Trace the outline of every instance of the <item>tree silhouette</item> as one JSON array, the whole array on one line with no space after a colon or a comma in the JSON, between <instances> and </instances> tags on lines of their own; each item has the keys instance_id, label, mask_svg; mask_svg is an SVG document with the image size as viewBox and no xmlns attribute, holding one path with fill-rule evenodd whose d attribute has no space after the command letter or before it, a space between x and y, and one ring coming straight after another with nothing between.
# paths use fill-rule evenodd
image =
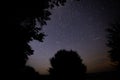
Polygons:
<instances>
[{"instance_id":1,"label":"tree silhouette","mask_svg":"<svg viewBox=\"0 0 120 80\"><path fill-rule=\"evenodd\" d=\"M5 46L3 51L4 53L2 57L6 59L3 60L3 68L9 73L5 73L5 75L12 75L14 78L14 76L18 76L18 74L20 71L20 70L24 68L27 60L28 60L28 56L33 54L33 50L31 48L29 44L29 42L33 40L37 40L41 42L42 42L45 35L42 31L41 33L42 27L44 25L45 25L47 20L50 20L50 17L49 17L51 14L49 10L55 6L64 5L64 4L66 0L41 0L37 1L22 2L14 1L15 2L10 1L6 2L6 6L7 5L4 9L4 11L2 11L4 14L5 15L3 20L4 22L3 33L2 31L3 37L2 36L4 44L3 46ZM41 26L36 26L37 21L40 25ZM34 6L35 5L37 6Z\"/></svg>"},{"instance_id":2,"label":"tree silhouette","mask_svg":"<svg viewBox=\"0 0 120 80\"><path fill-rule=\"evenodd\" d=\"M6 12L4 13L10 13L5 16L6 22L4 31L8 34L4 34L6 42L8 47L7 48L9 51L9 57L12 58L8 60L14 59L14 60L10 62L16 62L14 63L16 64L16 68L17 67L23 66L26 62L27 58L28 60L28 55L29 55L33 54L33 50L31 48L28 43L33 40L37 40L41 42L43 41L44 36L45 36L43 32L41 32L42 27L41 26L45 25L47 20L50 20L50 17L49 17L51 14L49 10L49 8L51 8L55 6L55 5L59 6L60 4L63 5L66 0L41 0L37 2L35 1L30 1L26 3L27 2L20 2L21 3L17 4L19 2L14 3L10 2L8 5L8 6L9 6L9 7L5 8ZM40 27L36 26L36 21L40 23L41 25ZM33 5L35 4L37 5L33 7L30 5ZM12 5L16 7L11 7L10 5ZM17 62L14 61L19 61ZM13 56L15 57L12 57Z\"/></svg>"},{"instance_id":3,"label":"tree silhouette","mask_svg":"<svg viewBox=\"0 0 120 80\"><path fill-rule=\"evenodd\" d=\"M4 11L3 12L8 14L4 16L5 20L5 25L4 23L5 28L3 30L7 33L2 33L4 34L5 42L7 46L5 49L6 50L10 52L4 52L9 56L7 57L6 55L4 56L11 59L9 59L9 62L12 58L14 60L10 62L14 62L13 64L15 63L17 68L18 67L23 66L26 62L27 58L28 60L28 55L29 55L33 54L33 50L31 48L28 43L33 40L37 40L41 42L42 42L45 35L42 31L41 33L42 26L48 24L45 22L48 20L50 20L50 17L49 17L51 14L49 10L56 6L65 5L63 4L67 1L65 0L38 0L40 1L35 1L23 2L13 1L15 2L9 1L6 3L8 7L5 7ZM37 21L41 26L36 26Z\"/></svg>"},{"instance_id":4,"label":"tree silhouette","mask_svg":"<svg viewBox=\"0 0 120 80\"><path fill-rule=\"evenodd\" d=\"M4 44L2 47L4 48L3 52L5 53L1 56L5 59L1 60L4 62L2 64L4 69L5 70L9 72L5 74L7 75L13 73L14 77L18 71L25 67L26 61L28 60L28 56L33 54L33 50L31 48L29 44L30 41L37 40L41 42L43 41L45 34L40 30L42 30L42 26L47 24L46 21L49 20L50 20L50 18L49 16L51 15L50 10L51 9L55 6L60 6L65 4L66 0L40 0L38 1L30 1L26 2L24 1L18 2L20 1L13 1L15 2L9 1L5 2L6 7L4 7L4 10L0 9L3 14L0 15L4 16L4 19L2 19L4 25L3 26L5 27L2 27L3 33L2 31L3 36L2 36ZM37 23L41 24L39 25L41 26L37 26Z\"/></svg>"},{"instance_id":5,"label":"tree silhouette","mask_svg":"<svg viewBox=\"0 0 120 80\"><path fill-rule=\"evenodd\" d=\"M86 66L82 63L82 59L80 57L77 53L77 52L70 50L72 51L63 50L59 50L55 55L54 57L50 59L51 66L52 66L49 70L51 76L56 80L70 80L68 79L73 80L77 80L84 79L85 77L86 70Z\"/></svg>"},{"instance_id":6,"label":"tree silhouette","mask_svg":"<svg viewBox=\"0 0 120 80\"><path fill-rule=\"evenodd\" d=\"M108 41L107 46L111 49L107 52L111 53L109 54L112 62L114 62L118 70L120 71L120 21L117 22L111 25L111 27L107 29L108 34L107 39L108 37Z\"/></svg>"}]
</instances>

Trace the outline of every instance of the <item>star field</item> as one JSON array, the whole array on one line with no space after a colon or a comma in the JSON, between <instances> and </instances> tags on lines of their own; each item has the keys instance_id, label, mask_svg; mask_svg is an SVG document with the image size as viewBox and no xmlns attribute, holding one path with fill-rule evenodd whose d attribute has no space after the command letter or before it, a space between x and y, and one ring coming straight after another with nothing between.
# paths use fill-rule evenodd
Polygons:
<instances>
[{"instance_id":1,"label":"star field","mask_svg":"<svg viewBox=\"0 0 120 80\"><path fill-rule=\"evenodd\" d=\"M30 44L34 50L35 50L34 55L30 56L30 58L27 64L32 66L41 73L46 74L44 73L48 73L48 69L50 66L49 59L54 56L54 55L57 51L61 49L65 49L69 50L71 49L77 51L83 60L83 62L87 65L88 69L88 72L96 72L109 70L111 69L110 62L107 51L108 49L105 44L106 42L106 34L105 30L108 26L108 24L112 22L119 14L117 7L118 6L113 6L112 0L82 0L79 2L73 2L73 0L70 1L68 1L65 6L57 8L55 8L52 10L51 11L52 13L51 20L47 22L47 26L44 26L43 31L44 33L48 35L45 38L43 43L40 43L36 41L31 42Z\"/></svg>"}]
</instances>

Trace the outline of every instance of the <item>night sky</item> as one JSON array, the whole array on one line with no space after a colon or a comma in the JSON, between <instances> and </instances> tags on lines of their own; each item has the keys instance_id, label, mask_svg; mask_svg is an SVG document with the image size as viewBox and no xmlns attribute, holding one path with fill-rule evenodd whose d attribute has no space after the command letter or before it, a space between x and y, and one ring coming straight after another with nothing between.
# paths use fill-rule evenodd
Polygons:
<instances>
[{"instance_id":1,"label":"night sky","mask_svg":"<svg viewBox=\"0 0 120 80\"><path fill-rule=\"evenodd\" d=\"M58 50L62 49L71 50L71 49L77 51L83 60L83 62L87 65L88 71L89 72L97 72L110 70L112 68L111 65L110 61L108 57L108 53L107 52L109 48L105 45L106 41L107 41L106 37L106 33L105 30L111 22L112 22L117 18L120 13L118 7L117 9L118 5L117 3L113 3L114 0L82 0L79 2L74 2L73 0L69 0L66 4L65 6L59 7L57 9L57 7L52 10L51 11L52 15L50 16L51 18L51 20L47 22L47 25L43 27L43 33L44 31L47 36L45 38L43 43L37 42L39 41L34 41L30 43L34 51L34 55L30 56L28 61L27 64L27 65L31 65L33 67L42 74L46 74L50 66L49 59L54 56L54 55Z\"/></svg>"}]
</instances>

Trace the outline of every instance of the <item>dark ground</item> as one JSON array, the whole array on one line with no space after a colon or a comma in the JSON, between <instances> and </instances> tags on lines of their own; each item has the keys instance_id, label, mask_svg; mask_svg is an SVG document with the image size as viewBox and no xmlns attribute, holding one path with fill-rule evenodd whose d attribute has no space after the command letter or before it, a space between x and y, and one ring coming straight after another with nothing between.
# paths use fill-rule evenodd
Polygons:
<instances>
[{"instance_id":1,"label":"dark ground","mask_svg":"<svg viewBox=\"0 0 120 80\"><path fill-rule=\"evenodd\" d=\"M114 72L105 72L95 73L91 73L87 74L86 80L120 80L120 74L117 73L113 71ZM41 75L42 80L49 80L50 76L48 75Z\"/></svg>"},{"instance_id":2,"label":"dark ground","mask_svg":"<svg viewBox=\"0 0 120 80\"><path fill-rule=\"evenodd\" d=\"M88 74L87 79L88 80L120 80L120 74L113 71L114 72L106 72L96 73Z\"/></svg>"}]
</instances>

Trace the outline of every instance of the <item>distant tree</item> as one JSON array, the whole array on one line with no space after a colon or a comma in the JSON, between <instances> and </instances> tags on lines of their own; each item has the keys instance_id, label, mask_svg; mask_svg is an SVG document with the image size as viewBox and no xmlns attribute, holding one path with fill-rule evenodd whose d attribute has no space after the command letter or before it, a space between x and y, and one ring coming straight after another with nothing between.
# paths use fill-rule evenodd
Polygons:
<instances>
[{"instance_id":1,"label":"distant tree","mask_svg":"<svg viewBox=\"0 0 120 80\"><path fill-rule=\"evenodd\" d=\"M77 80L84 79L85 77L86 70L86 66L82 63L82 59L80 57L77 53L77 52L70 50L72 51L63 50L59 50L55 55L54 57L50 59L51 66L52 66L49 70L51 76L56 80Z\"/></svg>"},{"instance_id":2,"label":"distant tree","mask_svg":"<svg viewBox=\"0 0 120 80\"><path fill-rule=\"evenodd\" d=\"M109 55L111 59L112 62L114 62L118 70L120 71L120 21L117 21L117 22L111 25L107 30L108 34L107 39L108 37L108 41L107 46L111 49L107 52L111 53Z\"/></svg>"}]
</instances>

